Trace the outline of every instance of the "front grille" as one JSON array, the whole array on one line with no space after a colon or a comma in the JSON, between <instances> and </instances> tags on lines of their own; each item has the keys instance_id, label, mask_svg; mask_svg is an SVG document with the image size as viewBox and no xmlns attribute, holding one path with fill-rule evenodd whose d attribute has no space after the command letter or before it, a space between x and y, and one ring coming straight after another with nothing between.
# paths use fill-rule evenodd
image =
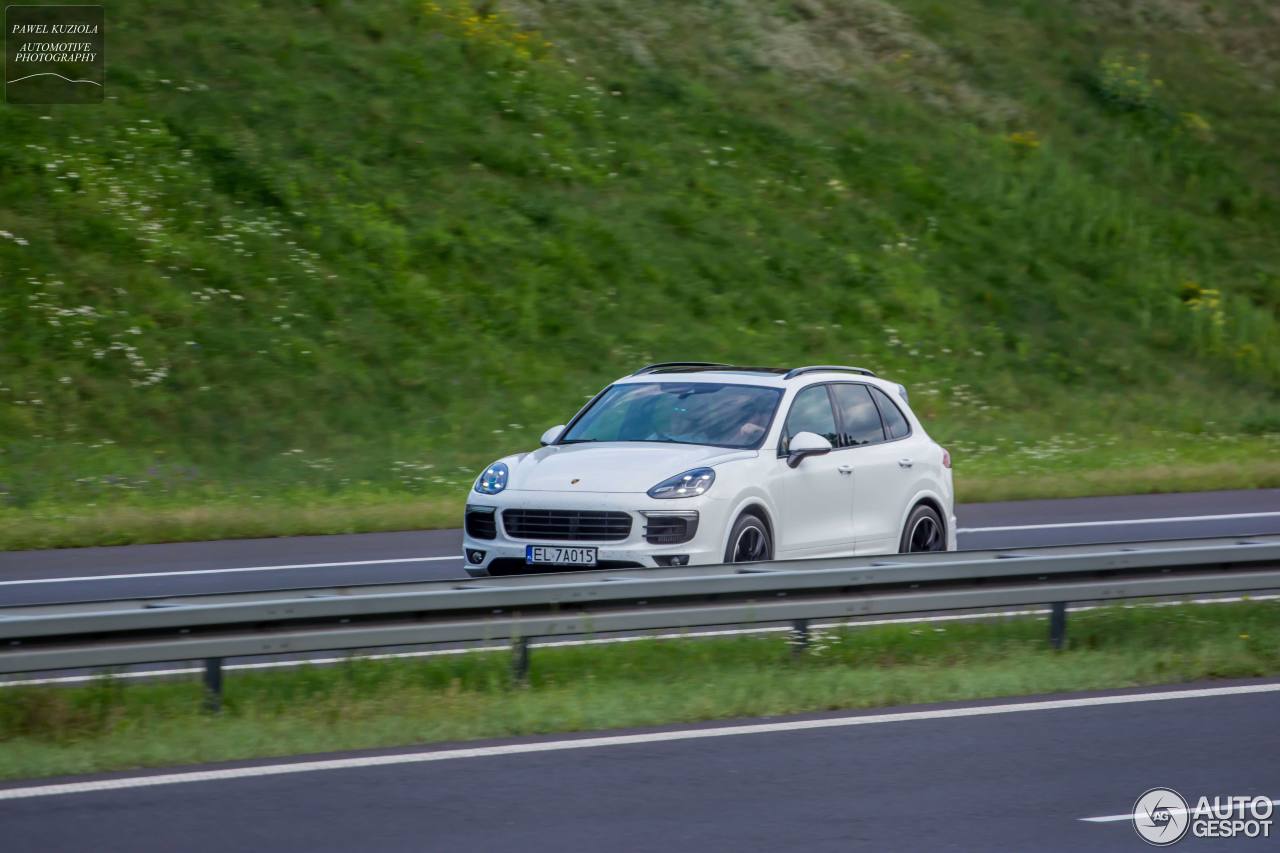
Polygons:
<instances>
[{"instance_id":1,"label":"front grille","mask_svg":"<svg viewBox=\"0 0 1280 853\"><path fill-rule=\"evenodd\" d=\"M632 521L631 516L623 512L524 509L507 509L502 511L502 519L507 535L516 539L566 541L618 541L626 539L630 533Z\"/></svg>"},{"instance_id":2,"label":"front grille","mask_svg":"<svg viewBox=\"0 0 1280 853\"><path fill-rule=\"evenodd\" d=\"M475 539L484 540L493 540L496 536L496 520L495 511L481 512L468 508L465 514L465 528L467 535Z\"/></svg>"},{"instance_id":3,"label":"front grille","mask_svg":"<svg viewBox=\"0 0 1280 853\"><path fill-rule=\"evenodd\" d=\"M696 532L698 523L698 516L670 516L648 515L645 530L645 540L651 544L678 544L690 541Z\"/></svg>"}]
</instances>

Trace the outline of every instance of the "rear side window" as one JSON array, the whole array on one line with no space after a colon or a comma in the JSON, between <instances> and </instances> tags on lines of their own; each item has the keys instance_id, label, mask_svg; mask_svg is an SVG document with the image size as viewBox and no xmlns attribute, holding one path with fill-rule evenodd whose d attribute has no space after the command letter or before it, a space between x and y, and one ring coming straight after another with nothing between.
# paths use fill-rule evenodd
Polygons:
<instances>
[{"instance_id":1,"label":"rear side window","mask_svg":"<svg viewBox=\"0 0 1280 853\"><path fill-rule=\"evenodd\" d=\"M861 384L841 383L832 386L841 425L839 447L853 447L884 441L885 435L877 408L870 395L867 386Z\"/></svg>"},{"instance_id":2,"label":"rear side window","mask_svg":"<svg viewBox=\"0 0 1280 853\"><path fill-rule=\"evenodd\" d=\"M890 397L878 389L872 389L873 395L882 415L886 432L891 440L908 436L911 431L909 423L903 413Z\"/></svg>"},{"instance_id":3,"label":"rear side window","mask_svg":"<svg viewBox=\"0 0 1280 853\"><path fill-rule=\"evenodd\" d=\"M835 419L826 387L818 384L805 389L798 393L794 400L786 421L782 439L782 452L787 453L791 437L800 432L808 431L823 436L835 446L838 438Z\"/></svg>"}]
</instances>

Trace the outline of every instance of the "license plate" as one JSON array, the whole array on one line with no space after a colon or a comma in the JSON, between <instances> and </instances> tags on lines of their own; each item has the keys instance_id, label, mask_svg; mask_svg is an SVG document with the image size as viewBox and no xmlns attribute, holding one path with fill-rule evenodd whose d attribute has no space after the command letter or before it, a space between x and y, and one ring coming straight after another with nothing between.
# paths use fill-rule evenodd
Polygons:
<instances>
[{"instance_id":1,"label":"license plate","mask_svg":"<svg viewBox=\"0 0 1280 853\"><path fill-rule=\"evenodd\" d=\"M545 564L560 565L593 566L597 565L597 548L587 547L535 546L529 544L526 548L526 564Z\"/></svg>"}]
</instances>

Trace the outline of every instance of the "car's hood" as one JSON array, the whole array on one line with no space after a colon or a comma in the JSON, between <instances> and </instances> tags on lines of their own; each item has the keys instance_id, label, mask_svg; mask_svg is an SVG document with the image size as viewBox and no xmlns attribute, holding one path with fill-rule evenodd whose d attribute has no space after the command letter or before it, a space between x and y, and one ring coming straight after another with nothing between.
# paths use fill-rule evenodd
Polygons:
<instances>
[{"instance_id":1,"label":"car's hood","mask_svg":"<svg viewBox=\"0 0 1280 853\"><path fill-rule=\"evenodd\" d=\"M534 452L507 460L510 471L508 489L530 491L593 492L644 492L668 477L696 467L712 465L730 460L755 457L758 451L666 443L622 442L591 443L546 446Z\"/></svg>"}]
</instances>

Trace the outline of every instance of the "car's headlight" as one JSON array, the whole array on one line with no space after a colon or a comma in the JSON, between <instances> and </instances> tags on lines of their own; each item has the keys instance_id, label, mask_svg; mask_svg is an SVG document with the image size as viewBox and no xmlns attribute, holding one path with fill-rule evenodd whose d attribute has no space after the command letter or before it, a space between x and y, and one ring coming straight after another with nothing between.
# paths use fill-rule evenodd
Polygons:
<instances>
[{"instance_id":1,"label":"car's headlight","mask_svg":"<svg viewBox=\"0 0 1280 853\"><path fill-rule=\"evenodd\" d=\"M704 467L690 470L674 476L665 480L648 490L647 494L653 498L668 499L700 496L710 489L715 479L715 471L710 468Z\"/></svg>"},{"instance_id":2,"label":"car's headlight","mask_svg":"<svg viewBox=\"0 0 1280 853\"><path fill-rule=\"evenodd\" d=\"M508 466L502 462L496 462L485 469L475 483L474 490L479 493L489 495L494 495L504 490L507 484L509 476Z\"/></svg>"}]
</instances>

